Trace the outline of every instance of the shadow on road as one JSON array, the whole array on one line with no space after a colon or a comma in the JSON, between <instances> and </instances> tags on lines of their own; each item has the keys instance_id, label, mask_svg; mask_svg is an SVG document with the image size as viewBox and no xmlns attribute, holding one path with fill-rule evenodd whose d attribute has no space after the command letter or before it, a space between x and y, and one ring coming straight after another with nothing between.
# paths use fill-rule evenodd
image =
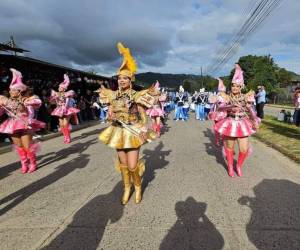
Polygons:
<instances>
[{"instance_id":1,"label":"shadow on road","mask_svg":"<svg viewBox=\"0 0 300 250\"><path fill-rule=\"evenodd\" d=\"M96 135L97 139L98 138L98 134L99 134L106 128L100 128L102 129L97 129L84 133L83 133L80 135L73 138L72 141L75 141L86 138L87 137L92 135Z\"/></svg>"},{"instance_id":2,"label":"shadow on road","mask_svg":"<svg viewBox=\"0 0 300 250\"><path fill-rule=\"evenodd\" d=\"M204 144L206 148L206 152L210 155L214 156L216 160L217 163L220 163L215 165L219 168L219 164L223 166L226 171L227 169L226 163L224 160L222 152L222 148L220 145L219 147L215 145L215 136L213 132L209 129L207 127L206 131L203 131L205 137L209 138L210 142Z\"/></svg>"},{"instance_id":3,"label":"shadow on road","mask_svg":"<svg viewBox=\"0 0 300 250\"><path fill-rule=\"evenodd\" d=\"M241 205L248 206L252 211L251 217L247 225L246 230L249 240L255 245L257 249L299 249L300 245L300 185L288 180L265 179L253 188L255 197L242 196L238 201Z\"/></svg>"},{"instance_id":4,"label":"shadow on road","mask_svg":"<svg viewBox=\"0 0 300 250\"><path fill-rule=\"evenodd\" d=\"M124 207L120 203L119 196L122 191L122 184L120 181L110 193L99 195L91 200L76 213L71 223L53 240L47 246L41 249L86 249L93 250L97 248L101 241L106 227L108 223L116 223L122 216ZM118 235L115 235L114 239L118 241Z\"/></svg>"},{"instance_id":5,"label":"shadow on road","mask_svg":"<svg viewBox=\"0 0 300 250\"><path fill-rule=\"evenodd\" d=\"M9 203L4 207L0 209L0 216L4 214L8 211L22 202L33 194L49 186L57 181L62 178L68 175L77 169L83 168L87 166L89 161L89 155L83 153L91 144L95 143L95 139L82 143L78 143L74 145L67 149L62 150L57 153L57 157L53 157L50 162L54 162L66 158L68 153L68 149L74 150L74 153L78 153L78 156L70 161L58 166L54 172L40 179L17 191L5 197L0 200L0 206L2 207L4 203ZM46 163L49 164L49 162Z\"/></svg>"},{"instance_id":6,"label":"shadow on road","mask_svg":"<svg viewBox=\"0 0 300 250\"><path fill-rule=\"evenodd\" d=\"M189 197L184 201L180 201L176 203L175 208L176 213L178 218L174 226L170 229L168 233L162 242L160 246L160 250L167 250L172 249L172 250L195 249L221 249L224 245L224 240L222 235L216 228L205 214L207 208L207 204L202 202L197 202L193 197Z\"/></svg>"},{"instance_id":7,"label":"shadow on road","mask_svg":"<svg viewBox=\"0 0 300 250\"><path fill-rule=\"evenodd\" d=\"M0 170L0 180L1 180L7 177L13 172L19 169L19 170L21 174L21 165L20 161L16 161L18 162L15 162L6 166L1 167Z\"/></svg>"},{"instance_id":8,"label":"shadow on road","mask_svg":"<svg viewBox=\"0 0 300 250\"><path fill-rule=\"evenodd\" d=\"M157 170L165 168L166 164L167 166L169 162L165 158L170 155L171 151L172 150L168 150L164 151L163 149L164 145L160 140L160 143L156 146L154 150L147 149L143 150L143 154L144 154L143 158L145 161L146 168L144 173L142 186L143 192L147 187L155 178L156 172Z\"/></svg>"},{"instance_id":9,"label":"shadow on road","mask_svg":"<svg viewBox=\"0 0 300 250\"><path fill-rule=\"evenodd\" d=\"M70 155L73 154L80 154L86 150L92 145L98 142L98 138L94 138L85 142L80 142L71 145L56 152L47 153L47 154L39 156L38 159L44 159L38 164L38 168L40 168L55 162L65 159Z\"/></svg>"}]
</instances>

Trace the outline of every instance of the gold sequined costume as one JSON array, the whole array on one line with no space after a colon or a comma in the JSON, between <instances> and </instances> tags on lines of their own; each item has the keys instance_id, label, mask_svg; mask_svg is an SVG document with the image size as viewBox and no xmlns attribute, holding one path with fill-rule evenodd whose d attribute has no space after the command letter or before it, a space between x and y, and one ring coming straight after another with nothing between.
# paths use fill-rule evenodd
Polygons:
<instances>
[{"instance_id":1,"label":"gold sequined costume","mask_svg":"<svg viewBox=\"0 0 300 250\"><path fill-rule=\"evenodd\" d=\"M155 134L151 131L145 130L147 125L147 117L144 109L138 108L141 106L148 105L147 102L151 102L152 98L148 93L150 90L137 92L137 91L130 89L124 91L120 90L114 91L107 89L100 89L100 99L104 99L108 102L116 116L116 120L107 128L99 135L99 139L109 146L116 149L131 149L138 148L148 140L151 140L155 138ZM138 134L145 132L146 138ZM127 124L126 128L121 124ZM136 133L131 132L136 130Z\"/></svg>"},{"instance_id":2,"label":"gold sequined costume","mask_svg":"<svg viewBox=\"0 0 300 250\"><path fill-rule=\"evenodd\" d=\"M137 149L146 142L150 141L156 137L155 133L147 128L147 119L144 107L149 108L153 106L157 101L158 95L156 95L156 90L153 85L150 89L139 91L133 90L131 84L130 87L126 89L119 88L116 92L109 89L102 87L98 90L101 103L105 103L109 106L108 117L111 121L111 125L99 134L99 139L107 145L118 150L132 150ZM122 204L127 204L131 193L131 188L133 183L135 190L135 202L140 203L142 198L141 177L146 168L143 161L139 160L134 168L131 169L127 166L121 163L118 158L116 165L117 170L121 172L124 187L124 191L122 199ZM117 74L125 76L131 79L132 83L134 80L134 75L137 69L135 62L130 53L130 50L119 43L118 46L119 51L123 56L124 60Z\"/></svg>"}]
</instances>

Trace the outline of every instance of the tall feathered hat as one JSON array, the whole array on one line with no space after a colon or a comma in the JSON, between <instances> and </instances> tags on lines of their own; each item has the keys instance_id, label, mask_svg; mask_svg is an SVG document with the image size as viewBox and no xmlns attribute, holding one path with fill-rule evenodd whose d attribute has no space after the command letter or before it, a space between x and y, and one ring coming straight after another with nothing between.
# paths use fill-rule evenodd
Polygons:
<instances>
[{"instance_id":1,"label":"tall feathered hat","mask_svg":"<svg viewBox=\"0 0 300 250\"><path fill-rule=\"evenodd\" d=\"M117 75L124 75L128 77L133 81L135 80L135 74L137 70L137 66L135 61L130 52L129 48L125 48L122 43L119 42L117 45L119 52L119 53L123 55L123 62L121 66L118 70Z\"/></svg>"},{"instance_id":2,"label":"tall feathered hat","mask_svg":"<svg viewBox=\"0 0 300 250\"><path fill-rule=\"evenodd\" d=\"M158 80L157 80L155 84L154 83L154 87L158 90L160 90L160 84Z\"/></svg>"},{"instance_id":3,"label":"tall feathered hat","mask_svg":"<svg viewBox=\"0 0 300 250\"><path fill-rule=\"evenodd\" d=\"M232 83L239 85L243 88L244 86L244 81L243 72L240 66L238 65L240 64L235 64L235 71L232 81Z\"/></svg>"},{"instance_id":4,"label":"tall feathered hat","mask_svg":"<svg viewBox=\"0 0 300 250\"><path fill-rule=\"evenodd\" d=\"M67 89L70 83L70 82L69 78L67 74L64 74L64 81L59 84L59 87L64 89L65 91Z\"/></svg>"},{"instance_id":5,"label":"tall feathered hat","mask_svg":"<svg viewBox=\"0 0 300 250\"><path fill-rule=\"evenodd\" d=\"M219 82L218 85L218 92L225 92L226 90L226 88L222 79L218 78L217 78Z\"/></svg>"},{"instance_id":6,"label":"tall feathered hat","mask_svg":"<svg viewBox=\"0 0 300 250\"><path fill-rule=\"evenodd\" d=\"M184 89L182 85L180 85L179 88L179 92L184 92Z\"/></svg>"},{"instance_id":7,"label":"tall feathered hat","mask_svg":"<svg viewBox=\"0 0 300 250\"><path fill-rule=\"evenodd\" d=\"M27 88L27 87L22 81L22 76L21 72L17 71L16 69L10 68L10 72L11 70L13 77L12 75L12 80L9 88L11 89L9 90L18 90L22 92L26 90Z\"/></svg>"}]
</instances>

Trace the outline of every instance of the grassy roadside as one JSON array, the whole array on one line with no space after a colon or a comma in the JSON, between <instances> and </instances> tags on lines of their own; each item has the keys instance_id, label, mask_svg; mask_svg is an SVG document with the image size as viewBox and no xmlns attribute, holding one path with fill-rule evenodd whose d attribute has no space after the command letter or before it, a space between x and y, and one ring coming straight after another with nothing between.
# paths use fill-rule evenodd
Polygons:
<instances>
[{"instance_id":1,"label":"grassy roadside","mask_svg":"<svg viewBox=\"0 0 300 250\"><path fill-rule=\"evenodd\" d=\"M294 125L289 124L277 121L276 117L269 116L265 116L265 118L262 122L258 131L254 137L263 142L279 151L293 160L298 163L300 163L300 127L297 127Z\"/></svg>"}]
</instances>

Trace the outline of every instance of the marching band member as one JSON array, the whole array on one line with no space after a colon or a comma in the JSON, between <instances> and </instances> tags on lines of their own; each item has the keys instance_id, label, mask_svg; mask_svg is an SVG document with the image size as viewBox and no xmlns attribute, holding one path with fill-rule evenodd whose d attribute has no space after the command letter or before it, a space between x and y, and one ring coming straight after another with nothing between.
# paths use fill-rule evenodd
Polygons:
<instances>
[{"instance_id":1,"label":"marching band member","mask_svg":"<svg viewBox=\"0 0 300 250\"><path fill-rule=\"evenodd\" d=\"M14 69L10 69L13 75L9 90L10 97L0 96L0 113L6 113L9 117L0 124L0 133L9 134L19 155L21 163L21 171L23 174L27 173L31 173L35 171L37 167L36 158L36 153L38 149L38 144L33 142L32 137L34 132L39 130L45 127L45 123L34 119L34 110L39 108L41 104L39 97L34 95L26 96L27 86L22 81L22 73Z\"/></svg>"},{"instance_id":2,"label":"marching band member","mask_svg":"<svg viewBox=\"0 0 300 250\"><path fill-rule=\"evenodd\" d=\"M123 62L117 73L118 77L118 91L113 91L102 86L99 90L99 95L101 99L106 99L102 102L109 103L108 118L111 122L110 126L100 133L99 139L107 145L117 150L118 159L116 167L121 173L124 186L124 191L122 199L122 205L127 204L131 193L132 181L135 189L135 202L140 204L142 197L141 177L145 169L145 165L139 158L140 147L147 141L156 137L147 129L147 118L144 106L150 108L158 100L150 94L156 90L153 87L147 90L137 91L133 90L134 75L137 69L136 63L132 57L129 49L124 47L121 43L118 43L119 52L123 55Z\"/></svg>"},{"instance_id":3,"label":"marching band member","mask_svg":"<svg viewBox=\"0 0 300 250\"><path fill-rule=\"evenodd\" d=\"M178 121L180 119L187 121L187 118L183 109L184 103L186 99L187 98L183 87L180 84L179 90L176 94L176 97L175 116L174 120Z\"/></svg>"},{"instance_id":4,"label":"marching band member","mask_svg":"<svg viewBox=\"0 0 300 250\"><path fill-rule=\"evenodd\" d=\"M205 93L205 88L201 88L199 91L199 93L196 100L196 120L198 117L200 121L205 121L206 117L205 108L208 102L208 96L206 92Z\"/></svg>"},{"instance_id":5,"label":"marching band member","mask_svg":"<svg viewBox=\"0 0 300 250\"><path fill-rule=\"evenodd\" d=\"M53 90L51 92L50 101L55 103L58 106L52 111L51 115L53 116L57 116L59 120L59 123L60 129L64 136L64 143L68 144L69 143L71 142L70 131L70 120L72 117L77 125L78 123L77 113L81 111L80 110L71 106L69 101L75 94L76 93L72 90L66 91L70 83L69 77L65 74L64 76L64 80L63 82L59 84L59 88L57 92Z\"/></svg>"},{"instance_id":6,"label":"marching band member","mask_svg":"<svg viewBox=\"0 0 300 250\"><path fill-rule=\"evenodd\" d=\"M221 95L227 105L222 107L218 107L217 111L226 111L227 115L226 117L215 124L215 129L220 135L224 137L224 151L227 161L228 173L230 177L234 177L233 163L234 159L234 147L236 141L239 146L239 154L236 167L237 175L241 177L242 175L242 166L247 156L252 152L249 143L249 136L255 133L258 128L260 120L257 116L253 108L254 98L254 93L252 90L246 94L242 94L241 92L244 86L243 71L237 63L235 66L235 73L232 80L231 91L229 95L222 93Z\"/></svg>"}]
</instances>

